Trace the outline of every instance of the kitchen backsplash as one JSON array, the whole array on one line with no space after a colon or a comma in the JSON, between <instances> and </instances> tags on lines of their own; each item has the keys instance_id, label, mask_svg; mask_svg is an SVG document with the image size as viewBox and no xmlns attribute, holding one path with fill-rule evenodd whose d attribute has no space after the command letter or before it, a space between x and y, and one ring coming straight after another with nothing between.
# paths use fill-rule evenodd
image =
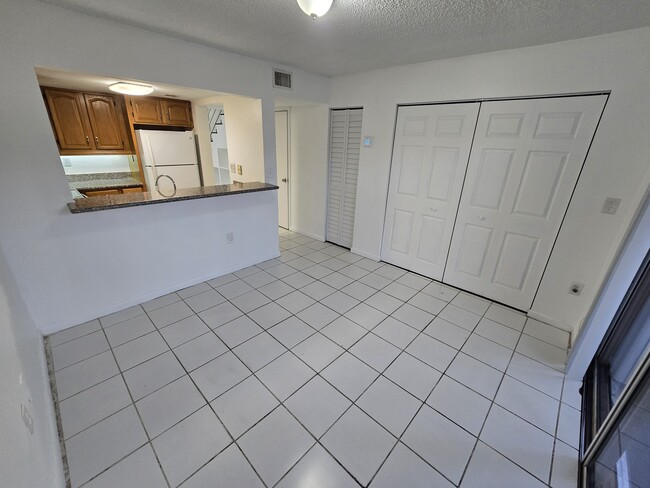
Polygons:
<instances>
[{"instance_id":1,"label":"kitchen backsplash","mask_svg":"<svg viewBox=\"0 0 650 488\"><path fill-rule=\"evenodd\" d=\"M60 156L64 169L66 175L73 175L93 173L113 173L130 172L133 164L135 160L133 156L123 155L90 155L86 156Z\"/></svg>"}]
</instances>

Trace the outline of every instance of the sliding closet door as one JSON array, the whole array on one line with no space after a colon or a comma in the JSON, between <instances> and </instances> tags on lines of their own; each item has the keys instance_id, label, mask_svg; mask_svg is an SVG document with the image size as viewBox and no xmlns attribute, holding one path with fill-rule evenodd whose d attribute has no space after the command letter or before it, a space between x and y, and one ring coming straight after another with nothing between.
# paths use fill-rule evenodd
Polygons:
<instances>
[{"instance_id":1,"label":"sliding closet door","mask_svg":"<svg viewBox=\"0 0 650 488\"><path fill-rule=\"evenodd\" d=\"M442 278L461 192L480 103L466 103L399 107L398 113L382 247L382 260L439 280Z\"/></svg>"},{"instance_id":2,"label":"sliding closet door","mask_svg":"<svg viewBox=\"0 0 650 488\"><path fill-rule=\"evenodd\" d=\"M352 245L356 204L356 196L361 138L362 117L363 109L348 109L344 110L331 110L330 115L330 134L327 219L326 240L351 249Z\"/></svg>"},{"instance_id":3,"label":"sliding closet door","mask_svg":"<svg viewBox=\"0 0 650 488\"><path fill-rule=\"evenodd\" d=\"M606 95L541 99L483 102L478 122L444 278L445 282L523 310L530 308L575 186L605 103Z\"/></svg>"}]
</instances>

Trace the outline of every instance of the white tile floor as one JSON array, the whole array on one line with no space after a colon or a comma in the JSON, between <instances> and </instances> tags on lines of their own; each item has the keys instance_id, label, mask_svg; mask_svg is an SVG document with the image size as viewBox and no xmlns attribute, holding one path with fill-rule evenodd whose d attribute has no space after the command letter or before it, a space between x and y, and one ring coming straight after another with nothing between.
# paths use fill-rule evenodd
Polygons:
<instances>
[{"instance_id":1,"label":"white tile floor","mask_svg":"<svg viewBox=\"0 0 650 488\"><path fill-rule=\"evenodd\" d=\"M71 483L72 487L224 487L340 488L355 487L533 487L574 488L576 484L579 411L578 385L562 375L569 335L502 306L405 271L284 230L280 237L281 257L145 303L49 337Z\"/></svg>"}]
</instances>

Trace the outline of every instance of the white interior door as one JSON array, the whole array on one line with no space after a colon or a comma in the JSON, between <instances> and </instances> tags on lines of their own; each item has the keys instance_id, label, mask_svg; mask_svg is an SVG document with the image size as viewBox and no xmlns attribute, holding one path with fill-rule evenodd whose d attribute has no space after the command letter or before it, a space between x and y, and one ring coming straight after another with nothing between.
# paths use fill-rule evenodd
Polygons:
<instances>
[{"instance_id":1,"label":"white interior door","mask_svg":"<svg viewBox=\"0 0 650 488\"><path fill-rule=\"evenodd\" d=\"M288 230L289 226L289 151L288 142L289 138L288 125L288 110L275 111L276 147L277 181L279 186L278 197L278 225Z\"/></svg>"},{"instance_id":2,"label":"white interior door","mask_svg":"<svg viewBox=\"0 0 650 488\"><path fill-rule=\"evenodd\" d=\"M352 248L356 204L356 197L361 139L363 109L347 109L345 110L332 110L330 114L330 133L327 218L326 240L345 247Z\"/></svg>"},{"instance_id":3,"label":"white interior door","mask_svg":"<svg viewBox=\"0 0 650 488\"><path fill-rule=\"evenodd\" d=\"M486 102L482 104L444 277L445 282L523 310L530 308L575 186L605 103L606 95Z\"/></svg>"},{"instance_id":4,"label":"white interior door","mask_svg":"<svg viewBox=\"0 0 650 488\"><path fill-rule=\"evenodd\" d=\"M398 112L382 248L382 260L436 279L442 279L467 165L480 104L476 103L430 105L399 107Z\"/></svg>"}]
</instances>

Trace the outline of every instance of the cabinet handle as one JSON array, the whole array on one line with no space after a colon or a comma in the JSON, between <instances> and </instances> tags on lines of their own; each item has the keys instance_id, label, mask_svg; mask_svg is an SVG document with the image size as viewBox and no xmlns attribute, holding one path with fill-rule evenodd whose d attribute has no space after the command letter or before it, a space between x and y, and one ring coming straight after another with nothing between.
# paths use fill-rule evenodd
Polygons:
<instances>
[{"instance_id":1,"label":"cabinet handle","mask_svg":"<svg viewBox=\"0 0 650 488\"><path fill-rule=\"evenodd\" d=\"M86 142L89 143L90 139L89 140L89 136L85 136Z\"/></svg>"},{"instance_id":2,"label":"cabinet handle","mask_svg":"<svg viewBox=\"0 0 650 488\"><path fill-rule=\"evenodd\" d=\"M95 137L95 141L97 145L100 145L100 142L98 137L96 135Z\"/></svg>"}]
</instances>

